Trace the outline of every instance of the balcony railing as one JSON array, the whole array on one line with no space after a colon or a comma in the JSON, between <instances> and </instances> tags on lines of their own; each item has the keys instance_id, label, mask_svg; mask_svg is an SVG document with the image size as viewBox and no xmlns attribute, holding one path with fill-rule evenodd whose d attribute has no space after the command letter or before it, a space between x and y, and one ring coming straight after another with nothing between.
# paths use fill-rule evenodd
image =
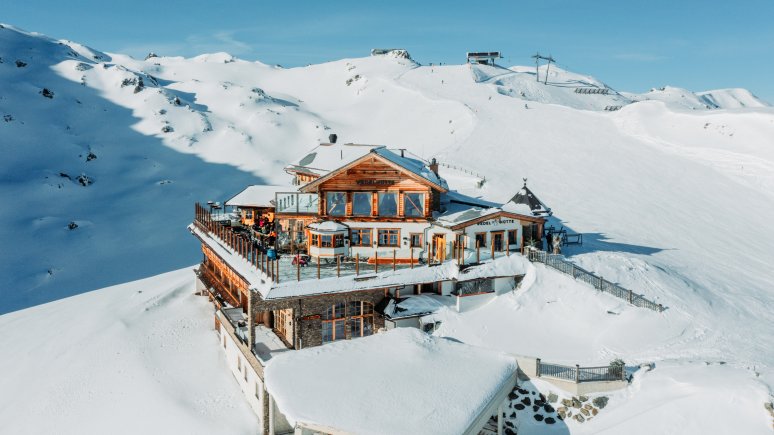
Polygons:
<instances>
[{"instance_id":1,"label":"balcony railing","mask_svg":"<svg viewBox=\"0 0 774 435\"><path fill-rule=\"evenodd\" d=\"M318 212L319 198L317 194L293 192L279 192L275 194L275 212L278 214L315 214Z\"/></svg>"}]
</instances>

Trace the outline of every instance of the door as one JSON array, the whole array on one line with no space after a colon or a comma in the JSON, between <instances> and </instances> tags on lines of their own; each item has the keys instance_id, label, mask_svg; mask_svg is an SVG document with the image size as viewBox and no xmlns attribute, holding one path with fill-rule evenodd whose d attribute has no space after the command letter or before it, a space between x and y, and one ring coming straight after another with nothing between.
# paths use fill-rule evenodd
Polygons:
<instances>
[{"instance_id":1,"label":"door","mask_svg":"<svg viewBox=\"0 0 774 435\"><path fill-rule=\"evenodd\" d=\"M493 246L495 251L503 251L504 249L504 232L493 232L492 235L492 240Z\"/></svg>"},{"instance_id":2,"label":"door","mask_svg":"<svg viewBox=\"0 0 774 435\"><path fill-rule=\"evenodd\" d=\"M436 234L433 236L432 255L433 259L437 261L443 261L445 256L445 249L446 245L445 240L445 235L441 234Z\"/></svg>"}]
</instances>

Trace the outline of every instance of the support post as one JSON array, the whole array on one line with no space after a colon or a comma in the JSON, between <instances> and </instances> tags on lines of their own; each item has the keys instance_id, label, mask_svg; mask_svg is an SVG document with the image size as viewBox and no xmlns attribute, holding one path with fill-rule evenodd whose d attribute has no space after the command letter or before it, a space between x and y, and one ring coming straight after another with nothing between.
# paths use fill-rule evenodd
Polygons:
<instances>
[{"instance_id":1,"label":"support post","mask_svg":"<svg viewBox=\"0 0 774 435\"><path fill-rule=\"evenodd\" d=\"M317 278L319 281L320 277L320 265L321 259L318 255L317 262Z\"/></svg>"},{"instance_id":2,"label":"support post","mask_svg":"<svg viewBox=\"0 0 774 435\"><path fill-rule=\"evenodd\" d=\"M491 243L491 257L493 261L495 258L495 249L494 238L492 238Z\"/></svg>"},{"instance_id":3,"label":"support post","mask_svg":"<svg viewBox=\"0 0 774 435\"><path fill-rule=\"evenodd\" d=\"M359 254L360 253L356 254L355 262L356 268L356 276L359 276Z\"/></svg>"},{"instance_id":4,"label":"support post","mask_svg":"<svg viewBox=\"0 0 774 435\"><path fill-rule=\"evenodd\" d=\"M340 260L341 256L339 255L336 256L337 264L337 277L340 277Z\"/></svg>"},{"instance_id":5,"label":"support post","mask_svg":"<svg viewBox=\"0 0 774 435\"><path fill-rule=\"evenodd\" d=\"M378 251L375 251L375 256L374 269L374 273L378 273Z\"/></svg>"},{"instance_id":6,"label":"support post","mask_svg":"<svg viewBox=\"0 0 774 435\"><path fill-rule=\"evenodd\" d=\"M540 377L541 375L541 360L540 358L536 358L536 370L535 368L536 373L536 377Z\"/></svg>"},{"instance_id":7,"label":"support post","mask_svg":"<svg viewBox=\"0 0 774 435\"><path fill-rule=\"evenodd\" d=\"M632 290L629 290L629 296L628 294L629 303L632 304L633 298L633 294Z\"/></svg>"},{"instance_id":8,"label":"support post","mask_svg":"<svg viewBox=\"0 0 774 435\"><path fill-rule=\"evenodd\" d=\"M413 248L414 247L410 248L410 268L413 269Z\"/></svg>"},{"instance_id":9,"label":"support post","mask_svg":"<svg viewBox=\"0 0 774 435\"><path fill-rule=\"evenodd\" d=\"M480 263L480 242L477 238L476 243L476 262L479 263Z\"/></svg>"},{"instance_id":10,"label":"support post","mask_svg":"<svg viewBox=\"0 0 774 435\"><path fill-rule=\"evenodd\" d=\"M300 281L300 271L301 267L300 260L300 254L296 254L297 270L297 281Z\"/></svg>"},{"instance_id":11,"label":"support post","mask_svg":"<svg viewBox=\"0 0 774 435\"><path fill-rule=\"evenodd\" d=\"M396 249L393 249L393 271L397 270L396 269Z\"/></svg>"},{"instance_id":12,"label":"support post","mask_svg":"<svg viewBox=\"0 0 774 435\"><path fill-rule=\"evenodd\" d=\"M578 364L576 364L576 377L575 382L578 383L580 382L580 368Z\"/></svg>"}]
</instances>

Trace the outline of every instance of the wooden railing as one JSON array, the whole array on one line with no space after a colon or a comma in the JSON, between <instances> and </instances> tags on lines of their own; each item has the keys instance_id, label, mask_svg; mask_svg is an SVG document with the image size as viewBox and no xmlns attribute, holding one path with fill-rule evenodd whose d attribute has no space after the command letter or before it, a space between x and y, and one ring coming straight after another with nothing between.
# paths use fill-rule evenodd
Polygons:
<instances>
[{"instance_id":1,"label":"wooden railing","mask_svg":"<svg viewBox=\"0 0 774 435\"><path fill-rule=\"evenodd\" d=\"M582 367L578 365L570 366L543 362L538 358L536 361L536 373L538 377L548 377L577 383L588 382L598 382L626 380L626 375L624 365L615 365L591 367Z\"/></svg>"},{"instance_id":2,"label":"wooden railing","mask_svg":"<svg viewBox=\"0 0 774 435\"><path fill-rule=\"evenodd\" d=\"M658 304L646 298L642 295L633 292L581 268L573 263L568 261L561 255L549 254L544 251L531 249L526 251L527 256L530 261L542 263L585 283L589 284L598 290L612 295L627 302L632 305L653 310L653 311L662 312L666 309L662 304Z\"/></svg>"}]
</instances>

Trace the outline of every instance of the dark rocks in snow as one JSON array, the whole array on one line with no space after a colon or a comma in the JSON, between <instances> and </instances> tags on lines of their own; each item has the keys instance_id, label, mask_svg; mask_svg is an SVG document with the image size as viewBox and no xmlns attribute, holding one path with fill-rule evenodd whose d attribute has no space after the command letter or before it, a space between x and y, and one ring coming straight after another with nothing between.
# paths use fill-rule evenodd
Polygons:
<instances>
[{"instance_id":1,"label":"dark rocks in snow","mask_svg":"<svg viewBox=\"0 0 774 435\"><path fill-rule=\"evenodd\" d=\"M164 133L169 133L174 131L173 127L169 125L164 125L161 130Z\"/></svg>"},{"instance_id":2,"label":"dark rocks in snow","mask_svg":"<svg viewBox=\"0 0 774 435\"><path fill-rule=\"evenodd\" d=\"M89 70L93 68L91 65L84 63L80 62L82 63L78 63L75 68L79 71L85 71Z\"/></svg>"},{"instance_id":3,"label":"dark rocks in snow","mask_svg":"<svg viewBox=\"0 0 774 435\"><path fill-rule=\"evenodd\" d=\"M514 400L518 398L518 395L513 392L510 392L508 396L509 400Z\"/></svg>"},{"instance_id":4,"label":"dark rocks in snow","mask_svg":"<svg viewBox=\"0 0 774 435\"><path fill-rule=\"evenodd\" d=\"M346 85L349 86L354 82L360 80L361 76L358 74L357 74L351 78L346 80Z\"/></svg>"},{"instance_id":5,"label":"dark rocks in snow","mask_svg":"<svg viewBox=\"0 0 774 435\"><path fill-rule=\"evenodd\" d=\"M547 417L546 419L545 417L544 423L548 424L552 424L556 423L556 419L555 419L552 417Z\"/></svg>"},{"instance_id":6,"label":"dark rocks in snow","mask_svg":"<svg viewBox=\"0 0 774 435\"><path fill-rule=\"evenodd\" d=\"M59 175L60 177L70 179L68 180L72 180L72 178L68 174L64 172L60 172Z\"/></svg>"},{"instance_id":7,"label":"dark rocks in snow","mask_svg":"<svg viewBox=\"0 0 774 435\"><path fill-rule=\"evenodd\" d=\"M28 64L25 62L17 59L15 62L16 66L19 68L23 68L27 66Z\"/></svg>"},{"instance_id":8,"label":"dark rocks in snow","mask_svg":"<svg viewBox=\"0 0 774 435\"><path fill-rule=\"evenodd\" d=\"M87 162L90 161L97 159L97 155L90 151L87 156L86 159Z\"/></svg>"},{"instance_id":9,"label":"dark rocks in snow","mask_svg":"<svg viewBox=\"0 0 774 435\"><path fill-rule=\"evenodd\" d=\"M160 109L158 113L161 115L163 115L167 113L166 109Z\"/></svg>"},{"instance_id":10,"label":"dark rocks in snow","mask_svg":"<svg viewBox=\"0 0 774 435\"><path fill-rule=\"evenodd\" d=\"M146 56L144 60L147 60L152 58L156 58L159 56L153 52L149 52Z\"/></svg>"},{"instance_id":11,"label":"dark rocks in snow","mask_svg":"<svg viewBox=\"0 0 774 435\"><path fill-rule=\"evenodd\" d=\"M609 398L606 396L601 396L596 398L592 401L593 405L600 409L604 409L606 406L608 402Z\"/></svg>"},{"instance_id":12,"label":"dark rocks in snow","mask_svg":"<svg viewBox=\"0 0 774 435\"><path fill-rule=\"evenodd\" d=\"M13 116L9 114L7 114L3 116L3 120L6 122L10 122L14 120Z\"/></svg>"},{"instance_id":13,"label":"dark rocks in snow","mask_svg":"<svg viewBox=\"0 0 774 435\"><path fill-rule=\"evenodd\" d=\"M142 77L138 77L137 85L135 86L134 91L135 94L140 92L144 89L145 85L144 85Z\"/></svg>"},{"instance_id":14,"label":"dark rocks in snow","mask_svg":"<svg viewBox=\"0 0 774 435\"><path fill-rule=\"evenodd\" d=\"M543 421L544 417L540 414L534 414L533 417L536 421Z\"/></svg>"},{"instance_id":15,"label":"dark rocks in snow","mask_svg":"<svg viewBox=\"0 0 774 435\"><path fill-rule=\"evenodd\" d=\"M78 228L78 224L73 221L72 221L68 224L68 228L69 230L73 230L77 228Z\"/></svg>"},{"instance_id":16,"label":"dark rocks in snow","mask_svg":"<svg viewBox=\"0 0 774 435\"><path fill-rule=\"evenodd\" d=\"M531 401L530 398L526 397L523 399L522 399L521 403L527 406L529 406L531 405Z\"/></svg>"},{"instance_id":17,"label":"dark rocks in snow","mask_svg":"<svg viewBox=\"0 0 774 435\"><path fill-rule=\"evenodd\" d=\"M512 419L516 418L517 415L516 412L512 412L510 416L508 417Z\"/></svg>"},{"instance_id":18,"label":"dark rocks in snow","mask_svg":"<svg viewBox=\"0 0 774 435\"><path fill-rule=\"evenodd\" d=\"M121 85L121 87L132 86L136 85L137 83L137 78L135 77L131 77L133 78L127 78L122 80Z\"/></svg>"},{"instance_id":19,"label":"dark rocks in snow","mask_svg":"<svg viewBox=\"0 0 774 435\"><path fill-rule=\"evenodd\" d=\"M510 428L505 428L504 431L506 435L516 435L516 432Z\"/></svg>"},{"instance_id":20,"label":"dark rocks in snow","mask_svg":"<svg viewBox=\"0 0 774 435\"><path fill-rule=\"evenodd\" d=\"M548 399L547 397L549 403L556 403L558 400L558 395L552 392L550 394L549 392Z\"/></svg>"},{"instance_id":21,"label":"dark rocks in snow","mask_svg":"<svg viewBox=\"0 0 774 435\"><path fill-rule=\"evenodd\" d=\"M180 98L176 96L172 101L172 103L176 106L181 106L182 104Z\"/></svg>"},{"instance_id":22,"label":"dark rocks in snow","mask_svg":"<svg viewBox=\"0 0 774 435\"><path fill-rule=\"evenodd\" d=\"M584 395L581 395L577 398L581 401L579 402L586 402L590 399L588 397Z\"/></svg>"},{"instance_id":23,"label":"dark rocks in snow","mask_svg":"<svg viewBox=\"0 0 774 435\"><path fill-rule=\"evenodd\" d=\"M540 408L541 410L541 406L540 406L536 404L532 406L533 412L537 412Z\"/></svg>"},{"instance_id":24,"label":"dark rocks in snow","mask_svg":"<svg viewBox=\"0 0 774 435\"><path fill-rule=\"evenodd\" d=\"M90 177L83 173L76 177L76 181L85 187L94 183L94 180Z\"/></svg>"},{"instance_id":25,"label":"dark rocks in snow","mask_svg":"<svg viewBox=\"0 0 774 435\"><path fill-rule=\"evenodd\" d=\"M544 404L543 407L544 411L548 413L552 413L555 411L554 407L549 404Z\"/></svg>"},{"instance_id":26,"label":"dark rocks in snow","mask_svg":"<svg viewBox=\"0 0 774 435\"><path fill-rule=\"evenodd\" d=\"M514 405L514 408L518 410L522 410L525 409L525 405L521 403L518 403Z\"/></svg>"},{"instance_id":27,"label":"dark rocks in snow","mask_svg":"<svg viewBox=\"0 0 774 435\"><path fill-rule=\"evenodd\" d=\"M47 98L52 99L53 99L54 95L54 92L46 88L43 88L40 92L41 95Z\"/></svg>"}]
</instances>

